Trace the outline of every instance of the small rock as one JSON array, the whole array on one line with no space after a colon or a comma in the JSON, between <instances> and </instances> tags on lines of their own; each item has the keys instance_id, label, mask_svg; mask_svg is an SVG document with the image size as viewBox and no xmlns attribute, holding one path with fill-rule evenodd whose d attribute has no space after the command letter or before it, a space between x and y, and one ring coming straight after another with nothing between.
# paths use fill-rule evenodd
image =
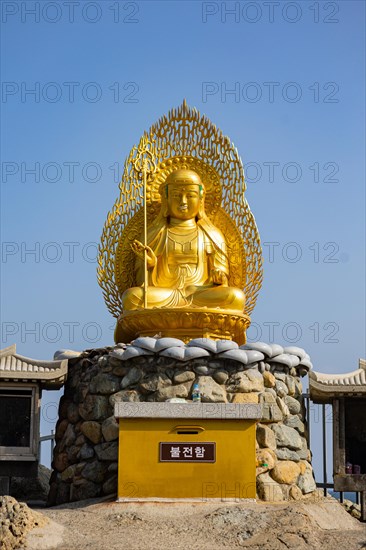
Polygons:
<instances>
[{"instance_id":1,"label":"small rock","mask_svg":"<svg viewBox=\"0 0 366 550\"><path fill-rule=\"evenodd\" d=\"M135 384L140 381L140 380L142 376L142 372L140 368L136 367L132 367L124 377L121 382L120 386L122 390L131 385Z\"/></svg>"},{"instance_id":2,"label":"small rock","mask_svg":"<svg viewBox=\"0 0 366 550\"><path fill-rule=\"evenodd\" d=\"M275 383L276 390L278 397L283 397L287 396L288 392L288 390L287 386L284 382L280 380L276 380L276 385Z\"/></svg>"},{"instance_id":3,"label":"small rock","mask_svg":"<svg viewBox=\"0 0 366 550\"><path fill-rule=\"evenodd\" d=\"M160 388L166 387L171 385L172 383L170 379L167 375L163 373L159 374L158 373L154 373L141 381L139 387L143 393L152 393L156 391ZM194 378L194 372L193 375Z\"/></svg>"},{"instance_id":4,"label":"small rock","mask_svg":"<svg viewBox=\"0 0 366 550\"><path fill-rule=\"evenodd\" d=\"M288 390L288 395L293 396L296 394L296 388L294 378L291 376L287 375L285 380Z\"/></svg>"},{"instance_id":5,"label":"small rock","mask_svg":"<svg viewBox=\"0 0 366 550\"><path fill-rule=\"evenodd\" d=\"M102 419L107 417L108 413L108 401L107 397L103 396L87 394L84 402L79 404L79 413L81 417L85 420L97 420Z\"/></svg>"},{"instance_id":6,"label":"small rock","mask_svg":"<svg viewBox=\"0 0 366 550\"><path fill-rule=\"evenodd\" d=\"M245 371L234 374L230 379L230 386L228 387L228 391L233 392L241 392L245 393L254 392L260 392L264 390L263 376L259 372L255 370L250 369Z\"/></svg>"},{"instance_id":7,"label":"small rock","mask_svg":"<svg viewBox=\"0 0 366 550\"><path fill-rule=\"evenodd\" d=\"M112 407L114 407L115 403L118 402L138 402L140 401L140 397L139 393L135 390L123 390L114 394L109 397L109 402Z\"/></svg>"},{"instance_id":8,"label":"small rock","mask_svg":"<svg viewBox=\"0 0 366 550\"><path fill-rule=\"evenodd\" d=\"M97 460L92 461L94 462L87 463L83 469L81 474L83 478L98 483L102 483L106 469L105 465Z\"/></svg>"},{"instance_id":9,"label":"small rock","mask_svg":"<svg viewBox=\"0 0 366 550\"><path fill-rule=\"evenodd\" d=\"M70 422L65 432L63 440L66 447L69 447L73 445L75 441L76 437L74 427Z\"/></svg>"},{"instance_id":10,"label":"small rock","mask_svg":"<svg viewBox=\"0 0 366 550\"><path fill-rule=\"evenodd\" d=\"M265 391L265 392L260 393L260 402L263 403L271 403L275 404L276 402L276 395L274 395L270 392Z\"/></svg>"},{"instance_id":11,"label":"small rock","mask_svg":"<svg viewBox=\"0 0 366 550\"><path fill-rule=\"evenodd\" d=\"M93 421L87 421L82 423L80 427L81 431L92 443L96 444L100 442L101 440L102 433L101 429L101 425L97 422Z\"/></svg>"},{"instance_id":12,"label":"small rock","mask_svg":"<svg viewBox=\"0 0 366 550\"><path fill-rule=\"evenodd\" d=\"M267 388L274 388L276 384L276 380L273 374L265 370L263 373L264 386Z\"/></svg>"},{"instance_id":13,"label":"small rock","mask_svg":"<svg viewBox=\"0 0 366 550\"><path fill-rule=\"evenodd\" d=\"M119 432L119 425L115 417L111 416L104 421L102 425L102 432L103 436L106 441L112 441L118 438Z\"/></svg>"},{"instance_id":14,"label":"small rock","mask_svg":"<svg viewBox=\"0 0 366 550\"><path fill-rule=\"evenodd\" d=\"M259 400L258 395L260 394L256 393L252 392L253 393L238 393L234 394L232 401L232 403L258 403Z\"/></svg>"},{"instance_id":15,"label":"small rock","mask_svg":"<svg viewBox=\"0 0 366 550\"><path fill-rule=\"evenodd\" d=\"M301 407L300 402L296 399L290 396L286 396L285 398L285 402L287 405L291 414L296 414L300 413L301 409Z\"/></svg>"},{"instance_id":16,"label":"small rock","mask_svg":"<svg viewBox=\"0 0 366 550\"><path fill-rule=\"evenodd\" d=\"M305 426L303 422L300 419L298 415L292 415L285 419L284 424L297 430L300 434L304 434L305 432Z\"/></svg>"},{"instance_id":17,"label":"small rock","mask_svg":"<svg viewBox=\"0 0 366 550\"><path fill-rule=\"evenodd\" d=\"M257 449L256 454L256 463L257 461L256 474L258 475L267 471L273 469L277 461L276 456L272 449L266 448L261 449Z\"/></svg>"},{"instance_id":18,"label":"small rock","mask_svg":"<svg viewBox=\"0 0 366 550\"><path fill-rule=\"evenodd\" d=\"M99 394L108 395L118 391L120 382L119 378L113 375L104 373L100 373L92 379L90 383L90 392L94 394Z\"/></svg>"},{"instance_id":19,"label":"small rock","mask_svg":"<svg viewBox=\"0 0 366 550\"><path fill-rule=\"evenodd\" d=\"M220 384L225 384L227 381L229 376L226 370L218 370L214 372L212 376L215 381Z\"/></svg>"},{"instance_id":20,"label":"small rock","mask_svg":"<svg viewBox=\"0 0 366 550\"><path fill-rule=\"evenodd\" d=\"M273 403L263 403L262 406L262 413L261 422L281 422L283 419L283 415L277 404Z\"/></svg>"},{"instance_id":21,"label":"small rock","mask_svg":"<svg viewBox=\"0 0 366 550\"><path fill-rule=\"evenodd\" d=\"M279 502L283 501L283 494L280 485L271 478L268 472L266 472L257 476L257 490L259 498L265 501L270 502Z\"/></svg>"},{"instance_id":22,"label":"small rock","mask_svg":"<svg viewBox=\"0 0 366 550\"><path fill-rule=\"evenodd\" d=\"M294 485L290 487L289 493L289 497L293 500L300 500L302 497L302 492L300 488L296 485Z\"/></svg>"},{"instance_id":23,"label":"small rock","mask_svg":"<svg viewBox=\"0 0 366 550\"><path fill-rule=\"evenodd\" d=\"M286 403L279 397L277 397L276 400L276 402L282 413L285 418L289 416L290 414L289 409Z\"/></svg>"},{"instance_id":24,"label":"small rock","mask_svg":"<svg viewBox=\"0 0 366 550\"><path fill-rule=\"evenodd\" d=\"M92 458L94 455L94 451L93 447L92 447L86 443L81 447L79 454L79 456L82 460L86 460Z\"/></svg>"},{"instance_id":25,"label":"small rock","mask_svg":"<svg viewBox=\"0 0 366 550\"><path fill-rule=\"evenodd\" d=\"M77 405L74 403L70 403L67 409L67 417L70 423L71 422L72 424L76 424L80 418L78 405Z\"/></svg>"},{"instance_id":26,"label":"small rock","mask_svg":"<svg viewBox=\"0 0 366 550\"><path fill-rule=\"evenodd\" d=\"M276 449L276 455L279 460L289 460L295 462L299 462L300 458L297 452L293 450L291 450L285 447L280 448Z\"/></svg>"},{"instance_id":27,"label":"small rock","mask_svg":"<svg viewBox=\"0 0 366 550\"><path fill-rule=\"evenodd\" d=\"M271 427L275 435L278 448L279 447L287 447L294 450L302 449L302 441L300 436L296 430L291 428L284 425L276 424Z\"/></svg>"},{"instance_id":28,"label":"small rock","mask_svg":"<svg viewBox=\"0 0 366 550\"><path fill-rule=\"evenodd\" d=\"M197 374L202 375L209 375L212 371L209 367L205 366L196 366L195 368L194 366L194 370Z\"/></svg>"},{"instance_id":29,"label":"small rock","mask_svg":"<svg viewBox=\"0 0 366 550\"><path fill-rule=\"evenodd\" d=\"M118 442L110 442L106 443L102 443L98 445L95 446L95 451L99 460L104 461L117 461L118 459Z\"/></svg>"},{"instance_id":30,"label":"small rock","mask_svg":"<svg viewBox=\"0 0 366 550\"><path fill-rule=\"evenodd\" d=\"M316 484L314 479L313 472L311 465L307 463L305 472L302 474L300 474L297 484L299 488L300 488L303 494L306 494L312 492L316 490Z\"/></svg>"},{"instance_id":31,"label":"small rock","mask_svg":"<svg viewBox=\"0 0 366 550\"><path fill-rule=\"evenodd\" d=\"M201 395L201 401L206 403L217 402L227 402L226 392L224 388L220 385L215 382L211 377L207 376L201 376L198 380L199 387Z\"/></svg>"},{"instance_id":32,"label":"small rock","mask_svg":"<svg viewBox=\"0 0 366 550\"><path fill-rule=\"evenodd\" d=\"M63 481L68 482L72 481L75 475L76 470L77 466L78 465L74 464L68 467L61 473L60 478Z\"/></svg>"},{"instance_id":33,"label":"small rock","mask_svg":"<svg viewBox=\"0 0 366 550\"><path fill-rule=\"evenodd\" d=\"M174 377L174 382L178 384L194 380L196 376L194 372L192 371L182 371L184 372L177 373Z\"/></svg>"},{"instance_id":34,"label":"small rock","mask_svg":"<svg viewBox=\"0 0 366 550\"><path fill-rule=\"evenodd\" d=\"M298 464L294 462L287 460L282 460L277 462L277 463L271 471L271 477L276 481L281 484L281 483L292 485L296 482L300 474L300 468Z\"/></svg>"},{"instance_id":35,"label":"small rock","mask_svg":"<svg viewBox=\"0 0 366 550\"><path fill-rule=\"evenodd\" d=\"M104 482L102 486L102 490L103 494L108 495L117 493L118 477L117 475L114 475Z\"/></svg>"},{"instance_id":36,"label":"small rock","mask_svg":"<svg viewBox=\"0 0 366 550\"><path fill-rule=\"evenodd\" d=\"M178 397L184 398L188 398L188 391L186 385L181 384L174 386L170 386L159 388L157 392L153 395L156 397L156 400L161 402L170 399Z\"/></svg>"},{"instance_id":37,"label":"small rock","mask_svg":"<svg viewBox=\"0 0 366 550\"><path fill-rule=\"evenodd\" d=\"M276 449L276 440L274 432L267 426L262 424L257 424L256 437L257 440L260 446L265 448L269 448L273 450Z\"/></svg>"}]
</instances>

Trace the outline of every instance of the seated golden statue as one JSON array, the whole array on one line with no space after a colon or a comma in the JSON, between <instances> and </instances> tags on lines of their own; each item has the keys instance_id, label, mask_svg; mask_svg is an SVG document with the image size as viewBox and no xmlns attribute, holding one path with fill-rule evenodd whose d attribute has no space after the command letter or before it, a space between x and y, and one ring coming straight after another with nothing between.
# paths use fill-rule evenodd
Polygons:
<instances>
[{"instance_id":1,"label":"seated golden statue","mask_svg":"<svg viewBox=\"0 0 366 550\"><path fill-rule=\"evenodd\" d=\"M240 344L245 343L245 332L250 323L250 317L262 279L262 263L260 241L254 218L244 197L245 185L242 162L234 145L206 118L184 103L177 109L173 109L143 134L138 146L134 146L126 160L120 187L120 195L108 216L102 235L98 261L98 280L109 310L117 319L115 342L128 342L139 336L174 336L185 341L198 337L234 340Z\"/></svg>"},{"instance_id":2,"label":"seated golden statue","mask_svg":"<svg viewBox=\"0 0 366 550\"><path fill-rule=\"evenodd\" d=\"M134 240L131 246L137 257L136 266L136 282L142 285L125 291L122 297L123 312L144 308L144 249L147 251L148 282L147 295L147 308L167 308L204 307L243 312L245 304L245 295L242 290L228 286L229 264L225 239L220 230L214 226L205 214L204 205L205 188L198 174L192 170L180 169L170 174L162 188L160 214L148 229L148 246L144 246L140 240Z\"/></svg>"}]
</instances>

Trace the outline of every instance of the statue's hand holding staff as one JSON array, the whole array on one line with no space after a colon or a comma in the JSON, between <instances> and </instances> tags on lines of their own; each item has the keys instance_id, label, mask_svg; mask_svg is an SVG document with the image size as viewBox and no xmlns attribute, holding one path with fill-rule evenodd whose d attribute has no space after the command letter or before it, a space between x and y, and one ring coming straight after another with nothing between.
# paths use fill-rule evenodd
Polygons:
<instances>
[{"instance_id":1,"label":"statue's hand holding staff","mask_svg":"<svg viewBox=\"0 0 366 550\"><path fill-rule=\"evenodd\" d=\"M146 249L147 259L147 265L149 269L151 269L156 266L157 260L156 256L153 251L149 246L145 246L144 244L137 240L134 240L131 245L131 247L133 251L139 259L144 260L144 252Z\"/></svg>"},{"instance_id":2,"label":"statue's hand holding staff","mask_svg":"<svg viewBox=\"0 0 366 550\"><path fill-rule=\"evenodd\" d=\"M227 287L228 285L228 280L227 276L222 270L216 269L212 269L211 272L212 281L214 284L223 286Z\"/></svg>"}]
</instances>

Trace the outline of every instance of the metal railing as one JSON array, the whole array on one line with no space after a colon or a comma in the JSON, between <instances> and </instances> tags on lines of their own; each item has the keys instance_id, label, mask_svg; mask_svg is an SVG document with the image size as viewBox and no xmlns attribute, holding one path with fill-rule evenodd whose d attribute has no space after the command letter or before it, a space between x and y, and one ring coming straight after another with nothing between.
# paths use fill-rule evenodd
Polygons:
<instances>
[{"instance_id":1,"label":"metal railing","mask_svg":"<svg viewBox=\"0 0 366 550\"><path fill-rule=\"evenodd\" d=\"M322 481L317 481L316 484L317 488L322 488L325 496L327 496L328 492L327 490L330 489L334 491L334 482L328 482L327 455L327 419L329 423L329 416L327 415L326 404L316 404L310 401L310 396L309 391L302 394L305 402L306 412L306 418L308 433L308 440L310 444L311 428L310 402L313 407L319 407L321 411L322 435ZM360 493L355 491L355 495L356 504L360 504ZM344 492L339 492L339 499L342 504L344 500ZM333 426L333 418L331 424L331 429Z\"/></svg>"},{"instance_id":2,"label":"metal railing","mask_svg":"<svg viewBox=\"0 0 366 550\"><path fill-rule=\"evenodd\" d=\"M55 435L54 430L51 430L51 434L45 436L41 436L39 439L39 446L38 453L40 461L41 461L41 455L42 443L46 441L50 441L51 442L50 455L50 463L52 463L53 457L53 453L55 445Z\"/></svg>"}]
</instances>

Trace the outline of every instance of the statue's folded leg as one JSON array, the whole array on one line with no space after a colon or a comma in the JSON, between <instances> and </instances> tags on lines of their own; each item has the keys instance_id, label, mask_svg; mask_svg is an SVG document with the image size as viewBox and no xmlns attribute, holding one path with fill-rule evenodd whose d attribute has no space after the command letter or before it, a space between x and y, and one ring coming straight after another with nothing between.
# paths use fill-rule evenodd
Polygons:
<instances>
[{"instance_id":1,"label":"statue's folded leg","mask_svg":"<svg viewBox=\"0 0 366 550\"><path fill-rule=\"evenodd\" d=\"M217 308L235 310L243 312L245 305L245 295L243 291L235 287L213 286L215 287L201 289L197 288L196 292L192 295L192 305L200 307Z\"/></svg>"},{"instance_id":2,"label":"statue's folded leg","mask_svg":"<svg viewBox=\"0 0 366 550\"><path fill-rule=\"evenodd\" d=\"M149 309L157 307L169 307L173 300L173 295L175 291L171 289L156 287L148 287L147 300ZM144 287L132 287L124 292L122 296L123 311L143 309L144 305Z\"/></svg>"}]
</instances>

